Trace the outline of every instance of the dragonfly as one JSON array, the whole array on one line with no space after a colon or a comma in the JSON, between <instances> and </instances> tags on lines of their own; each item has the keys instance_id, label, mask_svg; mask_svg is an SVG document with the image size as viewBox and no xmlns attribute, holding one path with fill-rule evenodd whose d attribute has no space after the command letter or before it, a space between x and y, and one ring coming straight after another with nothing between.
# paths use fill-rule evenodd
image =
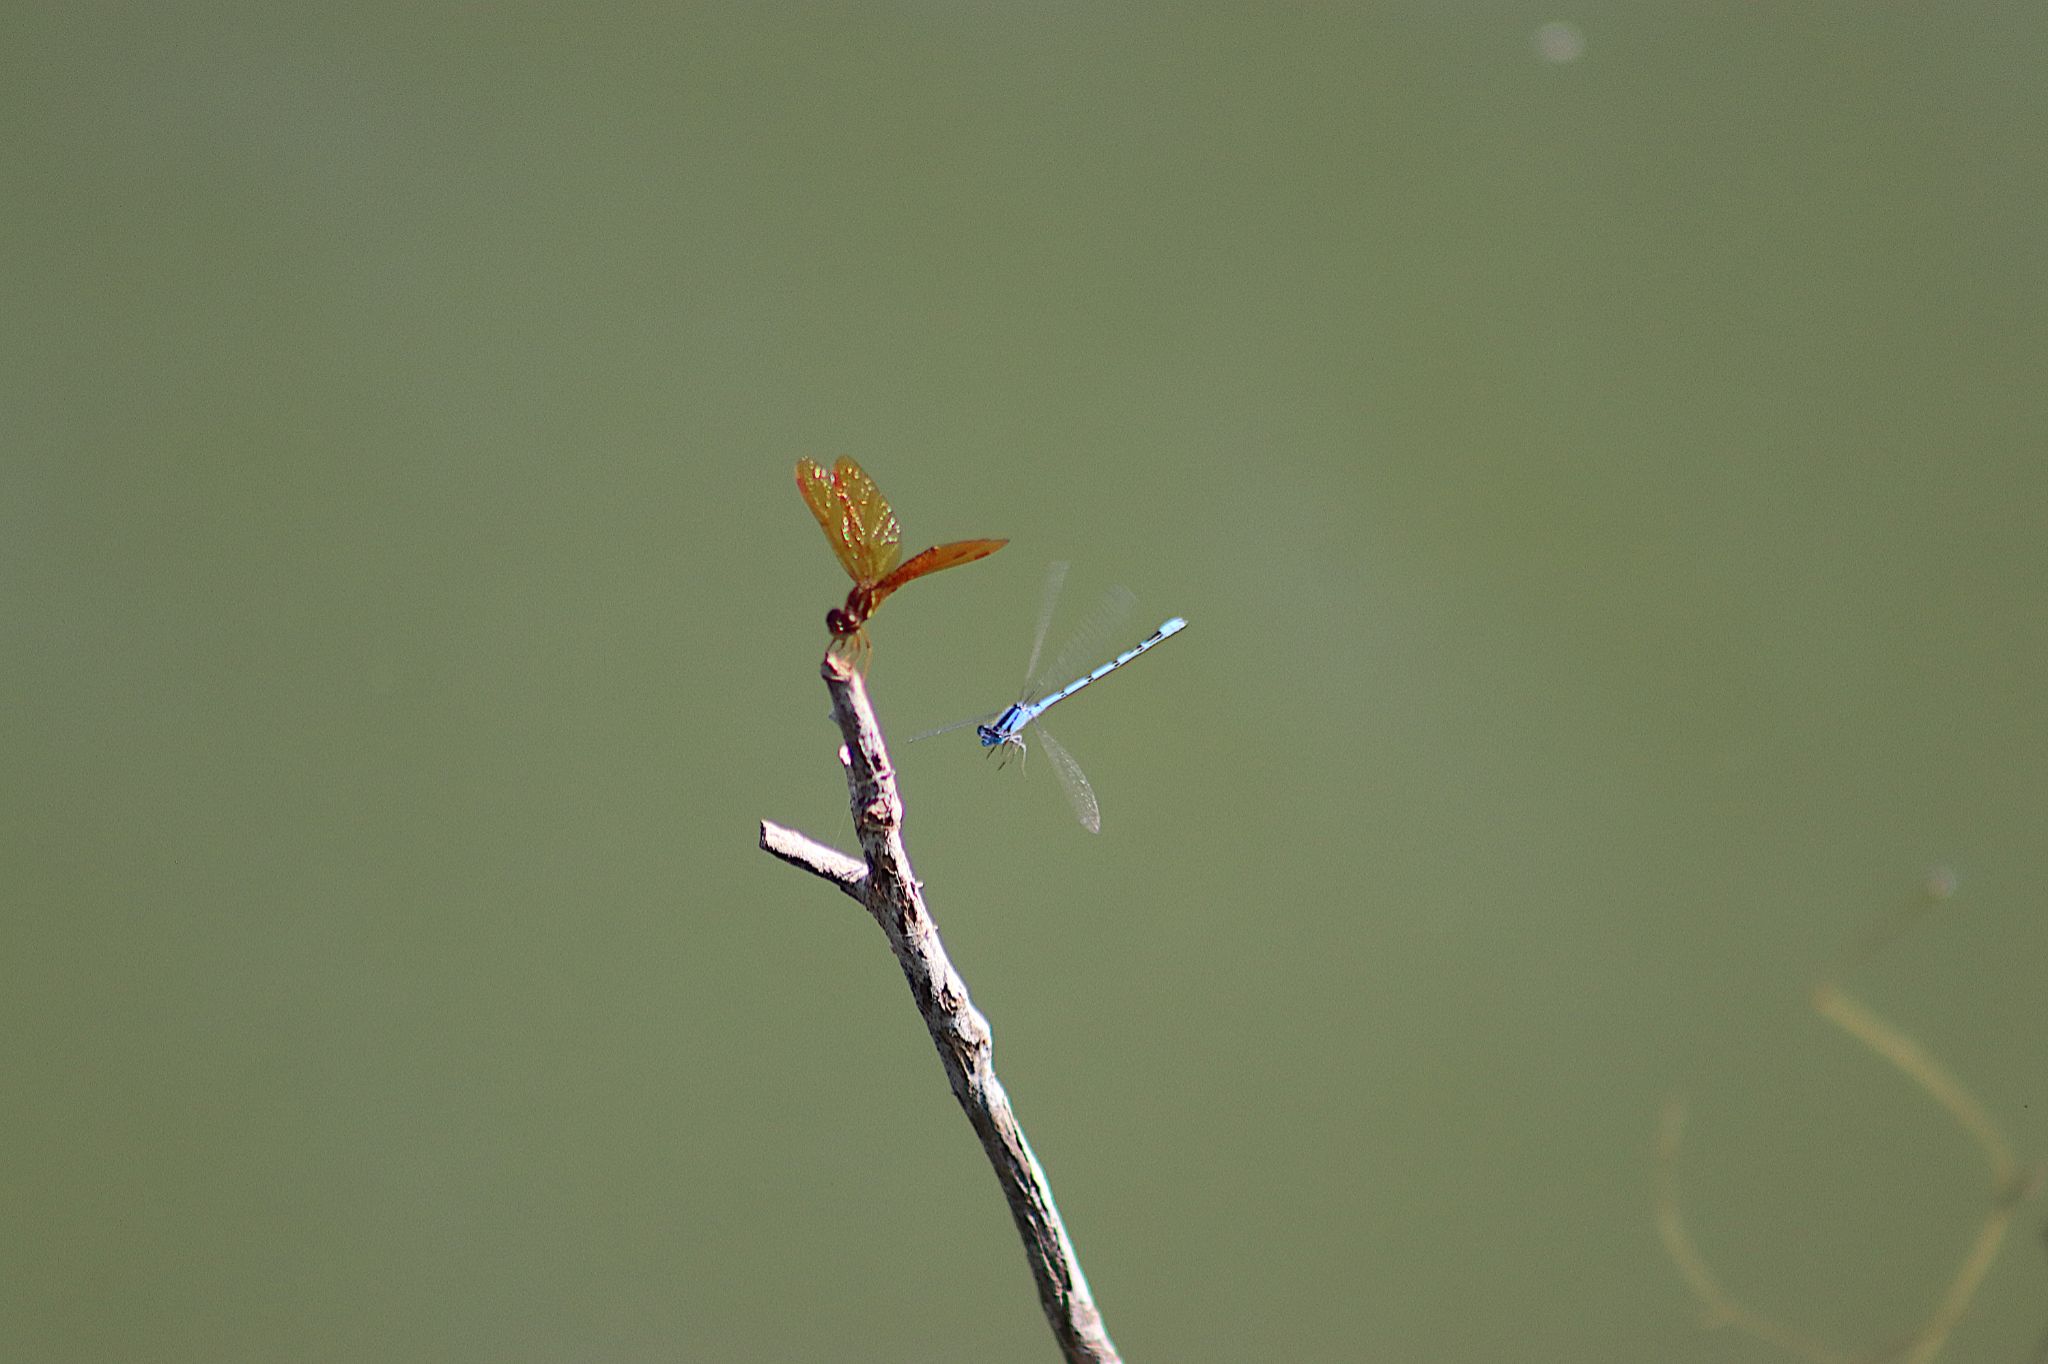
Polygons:
<instances>
[{"instance_id":1,"label":"dragonfly","mask_svg":"<svg viewBox=\"0 0 2048 1364\"><path fill-rule=\"evenodd\" d=\"M886 598L906 584L924 575L986 557L1007 544L1007 539L973 539L932 546L901 563L901 529L897 517L869 475L851 458L841 457L830 472L808 459L797 460L796 481L801 493L854 584L843 605L828 610L826 621L835 648L843 648L864 672L870 650L864 624Z\"/></svg>"},{"instance_id":2,"label":"dragonfly","mask_svg":"<svg viewBox=\"0 0 2048 1364\"><path fill-rule=\"evenodd\" d=\"M962 721L916 737L922 739L974 724L979 743L991 754L1026 754L1025 728L1029 727L1050 761L1074 814L1089 832L1100 834L1100 808L1092 787L1071 754L1046 730L1039 718L1053 706L1102 679L1187 627L1186 619L1172 616L1148 637L1078 677L1047 691L1049 679L1069 677L1084 657L1099 656L1102 641L1123 620L1134 600L1126 589L1114 588L1043 673L1037 664L1069 565L1056 561L1050 569L1021 699L991 716Z\"/></svg>"}]
</instances>

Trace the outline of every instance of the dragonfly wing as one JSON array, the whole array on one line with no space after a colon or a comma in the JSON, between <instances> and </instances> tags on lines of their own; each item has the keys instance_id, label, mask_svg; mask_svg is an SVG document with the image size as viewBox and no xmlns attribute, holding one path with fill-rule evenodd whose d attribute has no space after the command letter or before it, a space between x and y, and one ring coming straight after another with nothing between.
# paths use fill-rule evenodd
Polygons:
<instances>
[{"instance_id":1,"label":"dragonfly wing","mask_svg":"<svg viewBox=\"0 0 2048 1364\"><path fill-rule=\"evenodd\" d=\"M871 595L870 613L890 594L909 582L933 572L974 561L993 553L1009 542L1005 539L977 539L952 542L926 549L902 564L876 584Z\"/></svg>"},{"instance_id":2,"label":"dragonfly wing","mask_svg":"<svg viewBox=\"0 0 2048 1364\"><path fill-rule=\"evenodd\" d=\"M1099 805L1087 779L1072 756L1040 725L1033 725L1034 737L1051 761L1061 787L1076 817L1088 832L1099 834L1101 829Z\"/></svg>"},{"instance_id":3,"label":"dragonfly wing","mask_svg":"<svg viewBox=\"0 0 2048 1364\"><path fill-rule=\"evenodd\" d=\"M843 456L835 463L832 480L857 549L861 552L862 582L876 582L886 577L901 557L901 529L895 514L872 480L854 460Z\"/></svg>"},{"instance_id":4,"label":"dragonfly wing","mask_svg":"<svg viewBox=\"0 0 2048 1364\"><path fill-rule=\"evenodd\" d=\"M841 458L830 473L809 459L799 459L795 473L799 489L847 573L858 584L872 584L888 574L900 556L901 526L873 482L853 459Z\"/></svg>"},{"instance_id":5,"label":"dragonfly wing","mask_svg":"<svg viewBox=\"0 0 2048 1364\"><path fill-rule=\"evenodd\" d=\"M1041 610L1033 640L1030 657L1024 673L1027 687L1037 679L1039 658L1069 567L1067 561L1054 561L1050 564L1042 599Z\"/></svg>"},{"instance_id":6,"label":"dragonfly wing","mask_svg":"<svg viewBox=\"0 0 2048 1364\"><path fill-rule=\"evenodd\" d=\"M846 510L827 471L809 459L798 459L796 467L796 479L800 492L846 572L857 581L860 577L861 558L854 549L853 530L846 516Z\"/></svg>"},{"instance_id":7,"label":"dragonfly wing","mask_svg":"<svg viewBox=\"0 0 2048 1364\"><path fill-rule=\"evenodd\" d=\"M1043 691L1062 686L1087 673L1097 664L1116 653L1115 645L1120 642L1137 599L1127 588L1116 586L1108 589L1076 626L1047 665L1030 678L1031 690Z\"/></svg>"}]
</instances>

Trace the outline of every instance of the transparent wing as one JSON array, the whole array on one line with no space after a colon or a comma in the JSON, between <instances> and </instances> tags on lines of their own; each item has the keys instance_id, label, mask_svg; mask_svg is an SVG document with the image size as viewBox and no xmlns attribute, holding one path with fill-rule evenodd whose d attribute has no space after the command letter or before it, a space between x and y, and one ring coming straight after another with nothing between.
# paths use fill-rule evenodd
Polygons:
<instances>
[{"instance_id":1,"label":"transparent wing","mask_svg":"<svg viewBox=\"0 0 2048 1364\"><path fill-rule=\"evenodd\" d=\"M1114 656L1132 641L1123 637L1136 599L1128 589L1118 586L1108 590L1065 640L1049 664L1028 679L1032 696L1039 696L1070 683Z\"/></svg>"},{"instance_id":2,"label":"transparent wing","mask_svg":"<svg viewBox=\"0 0 2048 1364\"><path fill-rule=\"evenodd\" d=\"M1069 567L1067 561L1053 561L1050 565L1028 663L1024 675L1027 689L1037 678L1040 655Z\"/></svg>"},{"instance_id":3,"label":"transparent wing","mask_svg":"<svg viewBox=\"0 0 2048 1364\"><path fill-rule=\"evenodd\" d=\"M1101 824L1098 802L1087 779L1072 756L1038 723L1031 726L1034 737L1050 760L1062 789L1073 811L1085 829L1092 833L1100 834Z\"/></svg>"},{"instance_id":4,"label":"transparent wing","mask_svg":"<svg viewBox=\"0 0 2048 1364\"><path fill-rule=\"evenodd\" d=\"M796 478L801 492L848 574L859 584L870 585L884 578L900 559L901 530L897 519L875 484L854 460L842 456L829 474L809 459L798 460Z\"/></svg>"}]
</instances>

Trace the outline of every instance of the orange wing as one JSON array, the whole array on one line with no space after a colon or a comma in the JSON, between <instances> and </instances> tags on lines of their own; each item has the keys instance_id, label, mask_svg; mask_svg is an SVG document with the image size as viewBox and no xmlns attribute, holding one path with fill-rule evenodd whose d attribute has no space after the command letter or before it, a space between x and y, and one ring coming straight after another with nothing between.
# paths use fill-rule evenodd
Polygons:
<instances>
[{"instance_id":1,"label":"orange wing","mask_svg":"<svg viewBox=\"0 0 2048 1364\"><path fill-rule=\"evenodd\" d=\"M903 563L874 586L870 594L868 609L870 614L888 596L905 584L933 572L971 562L990 555L1008 543L1007 539L975 539L947 543L924 550Z\"/></svg>"},{"instance_id":2,"label":"orange wing","mask_svg":"<svg viewBox=\"0 0 2048 1364\"><path fill-rule=\"evenodd\" d=\"M889 575L901 556L901 532L898 520L875 484L854 460L841 457L829 476L822 467L807 459L797 461L796 478L799 489L847 572L857 585L870 585Z\"/></svg>"}]
</instances>

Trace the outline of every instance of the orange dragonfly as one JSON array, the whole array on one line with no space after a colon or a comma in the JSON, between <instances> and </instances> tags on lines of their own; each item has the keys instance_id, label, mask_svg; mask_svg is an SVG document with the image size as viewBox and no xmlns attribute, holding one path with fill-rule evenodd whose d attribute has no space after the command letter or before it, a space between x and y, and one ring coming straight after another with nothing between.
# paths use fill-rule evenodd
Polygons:
<instances>
[{"instance_id":1,"label":"orange dragonfly","mask_svg":"<svg viewBox=\"0 0 2048 1364\"><path fill-rule=\"evenodd\" d=\"M797 486L854 584L842 606L830 609L825 620L836 646L842 646L864 668L869 646L863 626L885 598L912 580L936 571L981 559L1007 544L1007 539L968 539L931 547L901 563L901 524L873 481L853 459L841 457L829 473L811 460L801 458L796 465Z\"/></svg>"}]
</instances>

